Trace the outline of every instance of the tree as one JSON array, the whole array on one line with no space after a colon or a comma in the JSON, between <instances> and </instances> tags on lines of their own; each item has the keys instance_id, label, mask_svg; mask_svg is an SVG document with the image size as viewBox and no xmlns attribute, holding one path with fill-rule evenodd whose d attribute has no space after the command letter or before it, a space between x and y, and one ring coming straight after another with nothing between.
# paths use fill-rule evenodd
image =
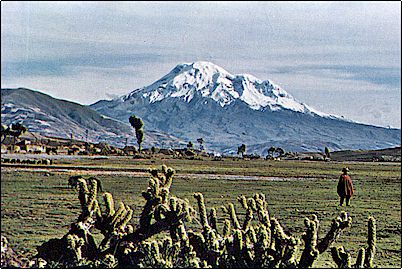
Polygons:
<instances>
[{"instance_id":1,"label":"tree","mask_svg":"<svg viewBox=\"0 0 402 269\"><path fill-rule=\"evenodd\" d=\"M2 124L1 127L1 144L9 134L9 130L10 131L8 127L7 126Z\"/></svg>"},{"instance_id":2,"label":"tree","mask_svg":"<svg viewBox=\"0 0 402 269\"><path fill-rule=\"evenodd\" d=\"M276 150L276 148L272 146L268 149L268 156L273 157L273 155Z\"/></svg>"},{"instance_id":3,"label":"tree","mask_svg":"<svg viewBox=\"0 0 402 269\"><path fill-rule=\"evenodd\" d=\"M279 157L283 156L285 153L285 152L282 148L278 147L275 151L275 153L277 153Z\"/></svg>"},{"instance_id":4,"label":"tree","mask_svg":"<svg viewBox=\"0 0 402 269\"><path fill-rule=\"evenodd\" d=\"M238 149L237 154L241 154L243 159L244 157L244 155L246 151L246 146L247 145L243 144L242 145L238 147Z\"/></svg>"},{"instance_id":5,"label":"tree","mask_svg":"<svg viewBox=\"0 0 402 269\"><path fill-rule=\"evenodd\" d=\"M143 141L144 137L144 133L142 129L142 128L144 124L142 120L134 115L132 116L130 116L129 121L131 125L135 130L137 142L139 149L139 153L141 150L141 145Z\"/></svg>"},{"instance_id":6,"label":"tree","mask_svg":"<svg viewBox=\"0 0 402 269\"><path fill-rule=\"evenodd\" d=\"M325 156L328 158L330 158L330 151L328 147L325 147Z\"/></svg>"},{"instance_id":7,"label":"tree","mask_svg":"<svg viewBox=\"0 0 402 269\"><path fill-rule=\"evenodd\" d=\"M11 136L14 138L13 141L13 148L15 145L17 137L18 138L27 131L27 129L22 123L18 122L17 123L13 123L9 126L1 125L1 141L2 143L7 136Z\"/></svg>"},{"instance_id":8,"label":"tree","mask_svg":"<svg viewBox=\"0 0 402 269\"><path fill-rule=\"evenodd\" d=\"M203 138L198 138L197 141L200 145L200 151L204 150L204 146L203 145L204 141Z\"/></svg>"},{"instance_id":9,"label":"tree","mask_svg":"<svg viewBox=\"0 0 402 269\"><path fill-rule=\"evenodd\" d=\"M14 124L11 124L11 130L10 134L15 138L17 138L23 134L27 131L27 129L22 123L18 122Z\"/></svg>"}]
</instances>

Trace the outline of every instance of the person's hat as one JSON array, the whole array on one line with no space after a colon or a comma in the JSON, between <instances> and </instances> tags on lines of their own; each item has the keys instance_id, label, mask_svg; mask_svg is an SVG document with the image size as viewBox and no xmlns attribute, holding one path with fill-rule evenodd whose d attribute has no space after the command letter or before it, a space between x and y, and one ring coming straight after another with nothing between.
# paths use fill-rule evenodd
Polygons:
<instances>
[{"instance_id":1,"label":"person's hat","mask_svg":"<svg viewBox=\"0 0 402 269\"><path fill-rule=\"evenodd\" d=\"M348 167L344 167L342 170L342 172L348 172L349 170L349 168Z\"/></svg>"}]
</instances>

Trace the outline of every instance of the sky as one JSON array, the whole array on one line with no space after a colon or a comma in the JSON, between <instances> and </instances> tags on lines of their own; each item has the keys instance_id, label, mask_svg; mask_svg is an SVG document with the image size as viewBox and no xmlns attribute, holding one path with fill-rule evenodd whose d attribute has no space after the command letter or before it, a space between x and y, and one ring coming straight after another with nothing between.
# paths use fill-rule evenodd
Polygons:
<instances>
[{"instance_id":1,"label":"sky","mask_svg":"<svg viewBox=\"0 0 402 269\"><path fill-rule=\"evenodd\" d=\"M199 61L209 61L220 66L232 74L251 74L262 80L272 80L297 99L320 111L341 116L358 122L387 127L401 128L401 5L399 1L387 2L218 2L211 1L195 2L120 2L116 1L104 2L45 2L1 1L1 88L24 87L41 91L57 98L64 99L87 105L102 99L111 99L126 94L135 89L149 85L166 74L178 64Z\"/></svg>"}]
</instances>

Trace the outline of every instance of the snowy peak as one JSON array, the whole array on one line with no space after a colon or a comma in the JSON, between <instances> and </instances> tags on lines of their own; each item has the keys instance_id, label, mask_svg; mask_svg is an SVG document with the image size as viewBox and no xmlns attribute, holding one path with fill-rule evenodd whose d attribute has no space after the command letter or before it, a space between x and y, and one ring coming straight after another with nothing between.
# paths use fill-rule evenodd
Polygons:
<instances>
[{"instance_id":1,"label":"snowy peak","mask_svg":"<svg viewBox=\"0 0 402 269\"><path fill-rule=\"evenodd\" d=\"M297 101L287 92L269 80L263 81L251 75L247 74L234 75L222 68L210 62L198 61L198 62L179 64L166 75L151 85L133 91L120 99L124 102L132 98L136 98L140 97L145 99L150 103L158 102L163 100L168 97L181 99L186 102L190 102L196 95L214 100L222 107L229 105L235 102L245 102L252 110L266 110L275 111L285 109L300 112L317 114L321 116L331 116L324 113L319 112Z\"/></svg>"},{"instance_id":2,"label":"snowy peak","mask_svg":"<svg viewBox=\"0 0 402 269\"><path fill-rule=\"evenodd\" d=\"M151 85L140 89L135 90L122 98L123 102L134 96L138 96L140 94L145 98L149 98L149 102L152 103L160 101L168 97L180 98L187 102L190 102L196 94L213 99L221 105L222 107L233 102L235 99L239 98L239 94L233 89L232 81L235 77L222 68L209 62L203 62L201 61L188 64L179 64L169 73Z\"/></svg>"},{"instance_id":3,"label":"snowy peak","mask_svg":"<svg viewBox=\"0 0 402 269\"><path fill-rule=\"evenodd\" d=\"M319 112L295 100L288 92L269 80L261 80L251 75L245 74L234 75L222 68L209 62L195 62L178 65L162 78L150 85L133 91L120 99L96 102L91 107L100 113L124 122L133 114L142 119L147 129L172 134L185 141L195 141L199 138L203 138L209 151L214 150L225 153L236 152L238 143L246 143L249 153L256 152L266 154L266 150L272 146L281 147L288 151L322 151L325 146L332 150L351 149L385 148L400 144L400 133L396 131L358 124L330 115Z\"/></svg>"}]
</instances>

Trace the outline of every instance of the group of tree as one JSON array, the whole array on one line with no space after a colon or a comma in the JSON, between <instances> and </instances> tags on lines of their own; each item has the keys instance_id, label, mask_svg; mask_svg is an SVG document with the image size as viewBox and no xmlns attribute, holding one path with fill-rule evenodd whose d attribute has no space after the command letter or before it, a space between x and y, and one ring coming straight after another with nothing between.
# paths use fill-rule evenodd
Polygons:
<instances>
[{"instance_id":1,"label":"group of tree","mask_svg":"<svg viewBox=\"0 0 402 269\"><path fill-rule=\"evenodd\" d=\"M267 157L271 157L273 158L278 157L282 157L285 153L285 151L280 147L276 148L272 146L268 149L267 155L268 153Z\"/></svg>"},{"instance_id":2,"label":"group of tree","mask_svg":"<svg viewBox=\"0 0 402 269\"><path fill-rule=\"evenodd\" d=\"M141 150L141 146L143 142L144 138L144 132L142 128L143 128L144 124L141 118L134 116L136 115L131 115L133 116L130 116L129 121L131 125L135 130L136 137L139 150L140 152ZM203 145L204 141L203 138L198 138L197 141L199 143L200 147L200 151L204 150L204 146ZM193 149L194 146L192 142L190 140L187 145L188 150L189 149ZM127 145L127 140L126 143Z\"/></svg>"},{"instance_id":3,"label":"group of tree","mask_svg":"<svg viewBox=\"0 0 402 269\"><path fill-rule=\"evenodd\" d=\"M0 130L1 136L1 143L3 143L5 139L9 136L13 137L13 146L15 146L17 138L18 138L27 131L27 128L20 122L16 122L18 123L12 123L12 124L8 126L4 125L1 125L1 132Z\"/></svg>"},{"instance_id":4,"label":"group of tree","mask_svg":"<svg viewBox=\"0 0 402 269\"><path fill-rule=\"evenodd\" d=\"M267 158L275 158L284 156L286 152L280 147L274 148L276 147L272 146L268 149L267 154ZM246 152L246 148L247 148L245 144L241 144L237 149L237 154L242 156L243 159ZM330 151L328 147L325 147L325 157L328 158L331 156Z\"/></svg>"},{"instance_id":5,"label":"group of tree","mask_svg":"<svg viewBox=\"0 0 402 269\"><path fill-rule=\"evenodd\" d=\"M204 150L204 146L203 145L204 141L203 138L198 138L197 141L199 144L199 150L202 151ZM193 149L194 147L194 143L193 145L192 141L189 141L186 147L188 148L186 149Z\"/></svg>"},{"instance_id":6,"label":"group of tree","mask_svg":"<svg viewBox=\"0 0 402 269\"><path fill-rule=\"evenodd\" d=\"M268 150L268 156L266 157L273 157L271 158L278 157L282 157L285 153L285 151L281 148L280 147L276 148L272 146ZM237 154L242 156L243 159L247 148L245 144L243 144L239 146L237 150Z\"/></svg>"},{"instance_id":7,"label":"group of tree","mask_svg":"<svg viewBox=\"0 0 402 269\"><path fill-rule=\"evenodd\" d=\"M16 142L17 137L18 138L27 131L27 128L20 122L10 124L9 126L1 125L1 132L0 130L1 138L1 143L3 143L5 139L9 136L14 137L13 144L14 146ZM144 132L142 128L144 125L143 120L133 115L129 119L130 124L135 130L135 132L139 151L141 151L141 146L143 142L144 138ZM282 157L286 152L280 147L276 148L272 146L267 150L267 157L273 158L278 157ZM247 148L245 144L241 144L237 150L237 154L242 156L243 159ZM203 144L204 142L203 138L198 138L197 141L199 143L200 151L204 150ZM326 146L324 150L326 158L330 158L330 150ZM193 149L193 144L190 140L187 145L187 149Z\"/></svg>"},{"instance_id":8,"label":"group of tree","mask_svg":"<svg viewBox=\"0 0 402 269\"><path fill-rule=\"evenodd\" d=\"M198 138L197 141L198 142L200 146L198 147L200 147L200 151L203 151L204 149L204 144L203 146L204 142L203 138Z\"/></svg>"}]
</instances>

